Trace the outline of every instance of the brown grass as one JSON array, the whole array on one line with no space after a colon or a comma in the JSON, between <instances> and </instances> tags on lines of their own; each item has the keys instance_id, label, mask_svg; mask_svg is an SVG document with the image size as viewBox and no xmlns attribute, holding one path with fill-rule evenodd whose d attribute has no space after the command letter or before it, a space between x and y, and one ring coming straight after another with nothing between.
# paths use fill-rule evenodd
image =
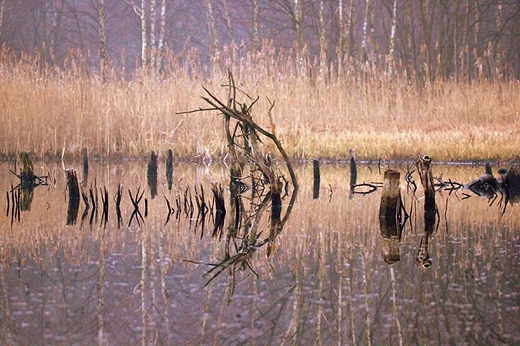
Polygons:
<instances>
[{"instance_id":1,"label":"brown grass","mask_svg":"<svg viewBox=\"0 0 520 346\"><path fill-rule=\"evenodd\" d=\"M231 67L239 87L253 97L261 96L253 112L259 122L268 126L268 97L276 102L273 112L278 133L289 154L296 158L308 159L314 157L339 159L348 157L348 149L353 146L361 159L404 159L428 153L437 161L494 159L507 160L518 157L520 140L520 83L513 81L481 81L470 84L451 81L438 81L419 84L398 76L390 80L380 73L374 72L362 80L346 72L326 82L309 76L313 65L305 62L301 70L297 59L290 56L275 56L273 50L265 49L256 55L247 55L242 59L223 61L221 66ZM225 99L226 91L220 84L226 82L225 68L206 71L201 64L179 63L172 59L161 79L138 75L129 81L114 75L104 84L97 75L88 72L80 60L71 59L65 69L42 69L36 59L15 59L5 51L0 58L0 156L11 157L22 151L28 151L39 157L79 156L83 147L87 147L94 157L143 157L151 150L163 152L171 148L177 157L209 156L216 158L225 155L221 118L217 114L199 113L179 115L175 113L207 106L199 97L204 94L202 85Z\"/></svg>"}]
</instances>

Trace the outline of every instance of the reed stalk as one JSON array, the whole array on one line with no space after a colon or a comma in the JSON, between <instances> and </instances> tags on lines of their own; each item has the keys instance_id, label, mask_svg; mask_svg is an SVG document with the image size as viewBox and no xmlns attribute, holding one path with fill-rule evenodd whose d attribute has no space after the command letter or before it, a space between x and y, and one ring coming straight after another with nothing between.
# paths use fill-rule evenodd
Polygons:
<instances>
[{"instance_id":1,"label":"reed stalk","mask_svg":"<svg viewBox=\"0 0 520 346\"><path fill-rule=\"evenodd\" d=\"M514 81L480 80L471 83L440 79L429 82L421 82L406 76L395 75L390 79L376 69L359 80L347 70L324 83L317 83L298 67L297 57L267 46L258 52L230 62L221 68L208 69L187 52L185 61L171 57L161 78L150 77L144 73L137 73L129 79L113 71L105 79L88 72L81 57L71 57L66 67L43 69L36 58L18 58L5 51L0 51L0 102L2 106L0 136L0 158L14 158L20 151L27 151L39 158L57 158L64 152L65 156L81 159L82 148L87 148L93 158L145 157L152 150L165 153L172 148L176 157L222 158L226 155L224 133L218 115L211 112L200 114L176 114L199 107L204 86L212 85L218 98L225 97L226 88L218 95L218 85L227 82L227 68L233 72L239 89L260 98L255 107L258 114L268 114L273 100L276 104L270 120L267 115L256 120L266 129L272 120L276 125L276 132L289 156L298 159L322 158L345 159L349 157L348 148L355 148L360 159L399 159L415 157L426 152L438 161L463 161L485 159L509 160L518 157L518 139L520 135L520 84Z\"/></svg>"}]
</instances>

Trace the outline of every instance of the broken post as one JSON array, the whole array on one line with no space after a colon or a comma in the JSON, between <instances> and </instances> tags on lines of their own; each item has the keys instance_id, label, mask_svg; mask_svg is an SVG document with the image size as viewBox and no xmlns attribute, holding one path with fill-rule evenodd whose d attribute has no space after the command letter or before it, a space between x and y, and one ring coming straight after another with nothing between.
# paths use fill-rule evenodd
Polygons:
<instances>
[{"instance_id":1,"label":"broken post","mask_svg":"<svg viewBox=\"0 0 520 346\"><path fill-rule=\"evenodd\" d=\"M167 177L168 190L170 191L172 190L173 180L173 153L172 149L168 149L167 155L166 170L166 179Z\"/></svg>"},{"instance_id":2,"label":"broken post","mask_svg":"<svg viewBox=\"0 0 520 346\"><path fill-rule=\"evenodd\" d=\"M351 200L354 196L354 192L355 186L357 183L357 172L356 159L355 152L353 148L349 148L350 160L350 192L349 197Z\"/></svg>"},{"instance_id":3,"label":"broken post","mask_svg":"<svg viewBox=\"0 0 520 346\"><path fill-rule=\"evenodd\" d=\"M417 160L416 164L424 192L424 199L425 197L424 208L425 212L436 213L437 210L435 200L435 189L433 181L433 177L431 167L431 163L432 161L428 154Z\"/></svg>"},{"instance_id":4,"label":"broken post","mask_svg":"<svg viewBox=\"0 0 520 346\"><path fill-rule=\"evenodd\" d=\"M83 162L83 187L85 187L87 186L89 170L89 163L88 152L87 148L84 147L82 150Z\"/></svg>"},{"instance_id":5,"label":"broken post","mask_svg":"<svg viewBox=\"0 0 520 346\"><path fill-rule=\"evenodd\" d=\"M313 189L313 199L317 199L319 198L320 180L320 170L319 159L313 159L313 182L314 180Z\"/></svg>"},{"instance_id":6,"label":"broken post","mask_svg":"<svg viewBox=\"0 0 520 346\"><path fill-rule=\"evenodd\" d=\"M67 217L67 225L71 225L75 224L79 209L80 199L81 198L80 194L78 181L76 173L74 169L67 169L66 171L67 183L67 187L69 191L69 195Z\"/></svg>"},{"instance_id":7,"label":"broken post","mask_svg":"<svg viewBox=\"0 0 520 346\"><path fill-rule=\"evenodd\" d=\"M147 169L147 179L151 192L151 199L154 199L157 194L157 176L158 162L158 158L155 152L151 150L150 159Z\"/></svg>"},{"instance_id":8,"label":"broken post","mask_svg":"<svg viewBox=\"0 0 520 346\"><path fill-rule=\"evenodd\" d=\"M400 185L400 173L395 170L387 170L384 174L384 179L379 214L380 226L380 230L383 241L383 256L386 263L391 264L400 261L400 251L399 244L402 232L400 221L401 206Z\"/></svg>"}]
</instances>

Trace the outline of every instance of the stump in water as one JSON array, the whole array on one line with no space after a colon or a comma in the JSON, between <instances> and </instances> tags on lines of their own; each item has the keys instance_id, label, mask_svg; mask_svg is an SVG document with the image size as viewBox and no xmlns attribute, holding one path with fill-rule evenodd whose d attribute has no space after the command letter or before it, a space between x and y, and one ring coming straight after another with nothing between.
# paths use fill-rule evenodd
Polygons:
<instances>
[{"instance_id":1,"label":"stump in water","mask_svg":"<svg viewBox=\"0 0 520 346\"><path fill-rule=\"evenodd\" d=\"M89 168L89 161L87 148L83 148L82 150L83 162L83 187L87 187Z\"/></svg>"},{"instance_id":2,"label":"stump in water","mask_svg":"<svg viewBox=\"0 0 520 346\"><path fill-rule=\"evenodd\" d=\"M357 183L357 172L356 159L355 152L353 148L349 148L350 160L350 192L349 197L351 200L354 196L354 190L355 186Z\"/></svg>"},{"instance_id":3,"label":"stump in water","mask_svg":"<svg viewBox=\"0 0 520 346\"><path fill-rule=\"evenodd\" d=\"M319 160L317 159L313 159L313 175L314 179L313 188L313 199L318 199L319 197L320 183L320 171Z\"/></svg>"},{"instance_id":4,"label":"stump in water","mask_svg":"<svg viewBox=\"0 0 520 346\"><path fill-rule=\"evenodd\" d=\"M173 178L172 180L173 172L173 151L170 149L169 148L167 154L166 171L166 175L168 186L168 190L171 191L173 183Z\"/></svg>"},{"instance_id":5,"label":"stump in water","mask_svg":"<svg viewBox=\"0 0 520 346\"><path fill-rule=\"evenodd\" d=\"M424 208L425 212L431 212L436 213L437 210L435 200L435 189L434 185L432 172L431 168L431 164L432 160L429 156L425 155L417 160L416 164L420 178L423 188L425 197Z\"/></svg>"},{"instance_id":6,"label":"stump in water","mask_svg":"<svg viewBox=\"0 0 520 346\"><path fill-rule=\"evenodd\" d=\"M21 188L23 189L31 187L33 187L35 179L34 171L32 162L26 152L21 152L19 156L20 160L20 164L21 166L20 170Z\"/></svg>"},{"instance_id":7,"label":"stump in water","mask_svg":"<svg viewBox=\"0 0 520 346\"><path fill-rule=\"evenodd\" d=\"M151 199L155 198L157 194L157 177L158 163L158 159L156 153L153 151L151 151L150 160L148 164L147 173L147 178L149 187L150 185L151 195Z\"/></svg>"},{"instance_id":8,"label":"stump in water","mask_svg":"<svg viewBox=\"0 0 520 346\"><path fill-rule=\"evenodd\" d=\"M72 225L76 223L76 221L79 209L80 199L81 198L80 193L78 181L75 169L69 169L64 172L66 172L67 182L67 186L69 193L68 205L67 218L67 225Z\"/></svg>"},{"instance_id":9,"label":"stump in water","mask_svg":"<svg viewBox=\"0 0 520 346\"><path fill-rule=\"evenodd\" d=\"M401 216L400 176L400 172L393 170L387 170L384 174L384 180L379 212L380 228L381 235L383 239L383 256L386 263L391 264L400 261L400 249L399 244L402 231L402 227L400 222Z\"/></svg>"}]
</instances>

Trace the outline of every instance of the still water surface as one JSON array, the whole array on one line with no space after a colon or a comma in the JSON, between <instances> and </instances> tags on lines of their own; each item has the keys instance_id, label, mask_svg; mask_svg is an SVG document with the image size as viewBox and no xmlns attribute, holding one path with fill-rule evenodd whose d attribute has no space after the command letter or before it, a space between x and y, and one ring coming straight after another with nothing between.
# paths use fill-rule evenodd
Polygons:
<instances>
[{"instance_id":1,"label":"still water surface","mask_svg":"<svg viewBox=\"0 0 520 346\"><path fill-rule=\"evenodd\" d=\"M100 189L106 188L109 198L108 220L100 208L93 214L82 202L75 223L67 219L68 195L65 176L59 164L35 163L35 174L50 176L49 185L35 188L29 208L14 219L7 197L1 198L0 239L0 344L5 345L341 345L488 345L520 343L520 207L518 203L508 204L504 211L504 200L481 198L467 191L438 192L436 198L439 215L432 235L426 238L420 185L415 195L408 191L405 179L406 167L393 167L401 172L401 190L404 207L411 216L404 226L400 242L394 245L394 264L388 264L384 256L388 249L388 240L381 236L379 217L380 189L370 194L349 195L349 165L322 165L319 197L313 196L312 165L296 168L301 186L292 209L280 232L268 246L258 246L248 259L223 268L214 265L225 259L226 249L233 255L242 241L239 234L226 245L226 232L235 222L231 213L227 167L216 165L179 164L174 167L172 188L168 188L163 166L159 167L157 195L152 199L144 162L123 162L118 164L92 163L84 191L95 190L101 204ZM483 173L483 167L434 165L434 176L467 184ZM212 237L216 214L211 185L222 183L228 213L224 221L222 238ZM270 208L257 212L246 227L256 230L259 242L269 237ZM382 182L384 167L358 166L357 182ZM12 162L0 165L0 187L5 197L19 179L10 173ZM138 186L144 194L139 205L141 215L135 214L129 193L136 197ZM122 183L121 218L118 222L113 200ZM197 211L202 189L208 210L203 221ZM289 207L289 196L282 200L282 218ZM248 215L255 206L246 204L243 215Z\"/></svg>"}]
</instances>

